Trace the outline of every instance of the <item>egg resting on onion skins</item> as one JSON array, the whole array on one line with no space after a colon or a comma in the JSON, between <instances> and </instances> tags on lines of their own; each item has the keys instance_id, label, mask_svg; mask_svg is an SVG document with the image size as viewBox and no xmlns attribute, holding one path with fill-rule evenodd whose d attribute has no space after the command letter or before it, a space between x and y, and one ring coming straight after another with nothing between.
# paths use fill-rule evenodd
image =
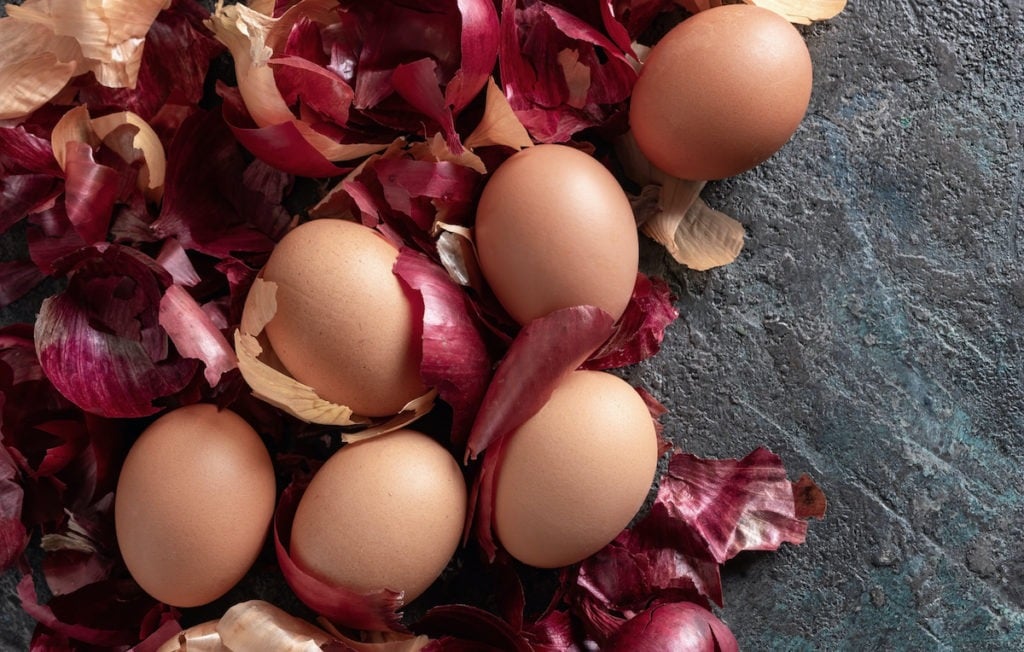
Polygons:
<instances>
[{"instance_id":1,"label":"egg resting on onion skins","mask_svg":"<svg viewBox=\"0 0 1024 652\"><path fill-rule=\"evenodd\" d=\"M237 414L206 404L197 404L170 411L151 424L131 447L120 474L115 499L115 529L119 547L128 571L145 592L160 601L180 608L207 604L229 591L253 565L264 543L274 509L276 484L271 458L256 431Z\"/></svg>"},{"instance_id":2,"label":"egg resting on onion skins","mask_svg":"<svg viewBox=\"0 0 1024 652\"><path fill-rule=\"evenodd\" d=\"M417 598L440 575L459 546L466 513L467 492L461 468L449 452L431 437L407 428L342 446L317 472L298 503L292 527L289 552L296 565L324 582L358 592L375 592L385 588L404 593L405 603Z\"/></svg>"},{"instance_id":3,"label":"egg resting on onion skins","mask_svg":"<svg viewBox=\"0 0 1024 652\"><path fill-rule=\"evenodd\" d=\"M558 386L542 409L510 435L498 467L494 503L494 527L498 540L513 557L529 565L545 568L565 566L585 559L605 546L625 528L644 503L653 482L658 460L658 441L654 423L645 402L631 385L610 373L594 371L574 371Z\"/></svg>"},{"instance_id":4,"label":"egg resting on onion skins","mask_svg":"<svg viewBox=\"0 0 1024 652\"><path fill-rule=\"evenodd\" d=\"M351 408L356 414L372 417L396 415L408 402L427 392L419 373L422 351L421 330L407 290L391 270L400 252L374 230L346 219L319 219L302 224L287 234L274 249L262 273L264 280L276 283L277 311L264 330L275 354L293 378L313 388L321 398Z\"/></svg>"},{"instance_id":5,"label":"egg resting on onion skins","mask_svg":"<svg viewBox=\"0 0 1024 652\"><path fill-rule=\"evenodd\" d=\"M578 305L595 305L618 319L627 307L636 281L639 253L637 230L630 202L614 176L594 158L569 146L548 144L526 148L499 165L485 186L477 209L474 234L480 266L486 281L503 307L521 325L558 309Z\"/></svg>"},{"instance_id":6,"label":"egg resting on onion skins","mask_svg":"<svg viewBox=\"0 0 1024 652\"><path fill-rule=\"evenodd\" d=\"M682 21L654 45L643 65L631 97L630 126L640 151L658 168L675 177L693 180L711 180L736 175L765 161L790 139L806 113L812 89L812 62L802 35L786 19L770 10L746 4L724 5L700 12Z\"/></svg>"}]
</instances>

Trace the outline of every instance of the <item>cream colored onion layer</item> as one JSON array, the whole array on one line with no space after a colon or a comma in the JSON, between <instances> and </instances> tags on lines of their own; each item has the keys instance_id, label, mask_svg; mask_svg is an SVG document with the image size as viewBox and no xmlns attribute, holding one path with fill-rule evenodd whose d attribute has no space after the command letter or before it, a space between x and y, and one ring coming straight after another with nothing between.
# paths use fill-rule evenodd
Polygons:
<instances>
[{"instance_id":1,"label":"cream colored onion layer","mask_svg":"<svg viewBox=\"0 0 1024 652\"><path fill-rule=\"evenodd\" d=\"M139 171L138 186L149 200L157 201L162 197L167 164L165 151L159 137L149 124L137 114L127 111L105 115L98 118L91 118L85 105L70 109L56 124L51 134L51 143L54 156L61 168L65 170L66 146L69 142L82 142L94 147L101 143L113 150L129 164L140 159L142 164ZM120 137L126 132L132 135L130 139Z\"/></svg>"},{"instance_id":2,"label":"cream colored onion layer","mask_svg":"<svg viewBox=\"0 0 1024 652\"><path fill-rule=\"evenodd\" d=\"M0 36L5 46L0 52L0 88L5 89L0 101L0 121L24 118L57 95L73 77L92 71L100 85L117 88L134 88L138 77L146 34L160 11L170 6L170 0L27 0L22 5L6 5L7 17L0 19Z\"/></svg>"},{"instance_id":3,"label":"cream colored onion layer","mask_svg":"<svg viewBox=\"0 0 1024 652\"><path fill-rule=\"evenodd\" d=\"M359 642L346 637L325 622L328 631L296 617L265 601L252 600L234 605L218 620L211 620L184 630L158 648L157 652L319 652L324 644L342 642L347 648L363 652L417 652L429 643L429 637L398 634L389 634L387 639L374 642Z\"/></svg>"},{"instance_id":4,"label":"cream colored onion layer","mask_svg":"<svg viewBox=\"0 0 1024 652\"><path fill-rule=\"evenodd\" d=\"M616 150L625 172L633 181L643 187L640 195L631 198L638 225L643 233L663 246L676 261L694 270L702 271L732 263L742 249L744 238L743 225L733 218L708 206L699 196L706 182L680 179L669 175L655 167L643 156L631 135L627 134L616 141Z\"/></svg>"},{"instance_id":5,"label":"cream colored onion layer","mask_svg":"<svg viewBox=\"0 0 1024 652\"><path fill-rule=\"evenodd\" d=\"M744 0L744 2L770 10L783 16L792 23L807 24L832 18L842 12L847 4L847 0ZM677 4L682 6L692 13L698 12L723 5L723 0L675 0Z\"/></svg>"}]
</instances>

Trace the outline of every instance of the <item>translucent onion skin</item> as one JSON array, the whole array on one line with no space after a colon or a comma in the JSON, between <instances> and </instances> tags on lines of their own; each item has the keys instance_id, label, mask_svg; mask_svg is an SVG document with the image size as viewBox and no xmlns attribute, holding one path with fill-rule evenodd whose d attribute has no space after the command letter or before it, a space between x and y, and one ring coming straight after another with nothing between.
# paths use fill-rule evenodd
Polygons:
<instances>
[{"instance_id":1,"label":"translucent onion skin","mask_svg":"<svg viewBox=\"0 0 1024 652\"><path fill-rule=\"evenodd\" d=\"M622 626L604 649L608 652L662 652L669 650L684 652L738 652L739 646L734 636L725 624L709 611L698 605L688 602L675 602L653 606L630 619Z\"/></svg>"}]
</instances>

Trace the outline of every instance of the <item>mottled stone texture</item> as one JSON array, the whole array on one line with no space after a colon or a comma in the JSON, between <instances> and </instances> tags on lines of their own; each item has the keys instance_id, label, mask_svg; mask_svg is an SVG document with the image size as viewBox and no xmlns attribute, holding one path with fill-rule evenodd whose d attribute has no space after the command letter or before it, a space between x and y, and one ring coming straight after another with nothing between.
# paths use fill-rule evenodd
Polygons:
<instances>
[{"instance_id":1,"label":"mottled stone texture","mask_svg":"<svg viewBox=\"0 0 1024 652\"><path fill-rule=\"evenodd\" d=\"M683 447L700 455L734 457L763 444L780 454L794 477L808 471L830 498L827 519L812 523L805 546L743 555L726 566L724 617L745 650L1019 650L1024 636L1024 429L1024 271L1021 263L1024 153L1024 5L1020 0L852 1L840 17L804 30L816 68L811 110L792 142L757 170L708 187L704 198L743 221L749 238L739 260L725 268L701 274L678 268L650 242L644 242L644 267L672 282L683 317L669 331L663 352L629 374L667 405L666 432ZM13 575L7 574L1 642L12 649L25 646L29 624L13 601ZM32 314L36 296L0 313L3 323ZM288 603L286 588L252 586ZM9 253L17 235L2 240Z\"/></svg>"},{"instance_id":2,"label":"mottled stone texture","mask_svg":"<svg viewBox=\"0 0 1024 652\"><path fill-rule=\"evenodd\" d=\"M726 567L724 617L746 650L775 649L1020 649L1024 640L1024 473L1024 277L1021 264L1024 152L1024 5L1019 1L852 2L838 18L804 30L816 68L810 112L791 144L754 172L714 185L704 194L709 203L738 217L748 229L746 248L734 265L704 274L678 270L652 249L649 268L671 279L683 317L669 333L664 352L634 374L670 407L666 430L685 448L707 456L738 456L763 443L781 455L792 473L810 472L830 500L826 521L812 523L806 546L744 556Z\"/></svg>"}]
</instances>

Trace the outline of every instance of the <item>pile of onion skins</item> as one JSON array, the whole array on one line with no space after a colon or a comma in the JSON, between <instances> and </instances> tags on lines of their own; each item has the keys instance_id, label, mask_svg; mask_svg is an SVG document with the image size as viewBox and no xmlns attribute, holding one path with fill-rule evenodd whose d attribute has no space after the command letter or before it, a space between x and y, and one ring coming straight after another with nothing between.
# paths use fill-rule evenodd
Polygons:
<instances>
[{"instance_id":1,"label":"pile of onion skins","mask_svg":"<svg viewBox=\"0 0 1024 652\"><path fill-rule=\"evenodd\" d=\"M194 633L230 647L240 631L280 633L330 649L735 649L731 633L708 609L723 604L719 566L738 552L804 541L807 517L823 515L824 497L809 478L791 484L778 458L762 448L739 460L706 460L675 451L640 517L661 456L672 448L660 433L658 400L608 372L651 358L676 314L666 283L638 272L636 221L646 221L643 184L689 190L681 215L656 220L669 253L719 261L728 219L695 199L703 180L735 174L762 161L790 137L807 107L811 63L797 31L772 12L745 5L703 8L660 39L641 67L632 41L661 21L679 21L670 3L565 3L464 1L419 7L302 1L264 7L227 6L210 15L189 1L145 8L149 17L124 28L115 11L91 10L68 35L67 17L28 1L8 19L34 25L36 51L15 70L59 78L15 85L0 128L4 229L23 223L31 260L6 263L0 295L11 301L49 276L67 284L40 307L37 323L0 330L0 389L3 399L3 562L22 571L18 598L38 623L32 649L106 648L175 649L192 634L178 634L194 606L224 599L254 563L264 568L268 527L278 568L296 595L323 618L321 631L263 603L244 603ZM481 555L495 586L491 601L422 604L413 623L398 612L442 575L458 576L450 556ZM560 569L557 589L541 613L528 611L518 571L525 565ZM345 176L304 208L301 227L285 207L311 179ZM223 44L231 52L237 87L218 80L213 100L203 86ZM109 46L129 51L145 24L145 53L110 58ZM713 67L696 61L707 45L721 49ZM108 43L94 43L94 24L104 25ZM39 574L52 597L38 600Z\"/></svg>"}]
</instances>

